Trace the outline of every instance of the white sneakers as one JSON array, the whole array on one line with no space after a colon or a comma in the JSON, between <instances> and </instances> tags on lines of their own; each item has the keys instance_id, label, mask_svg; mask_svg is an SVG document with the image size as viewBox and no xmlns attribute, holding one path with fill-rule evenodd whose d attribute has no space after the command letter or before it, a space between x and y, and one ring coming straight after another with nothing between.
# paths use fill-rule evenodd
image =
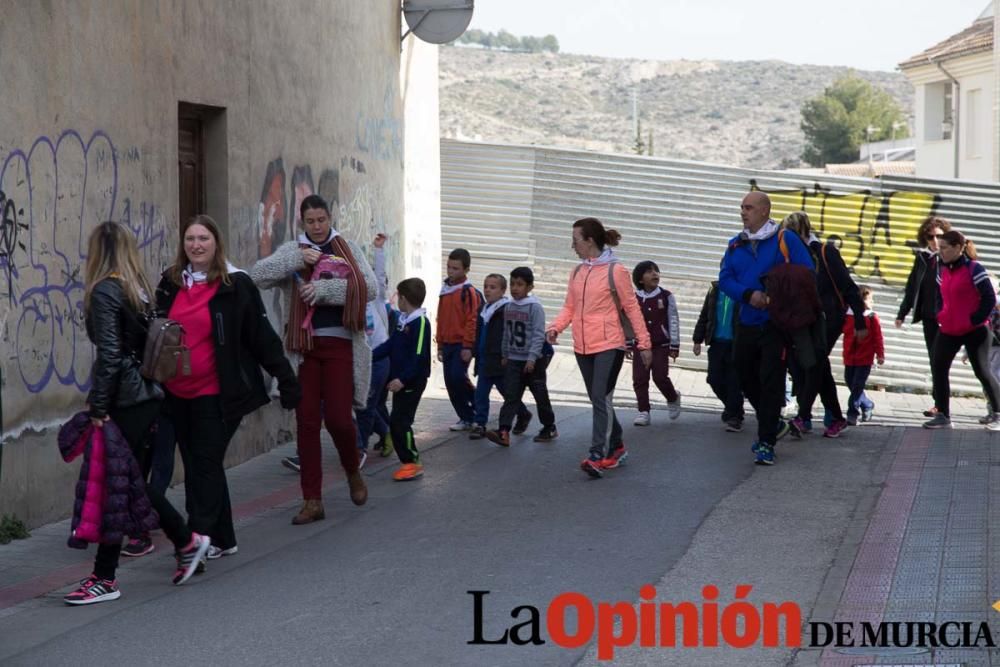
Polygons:
<instances>
[{"instance_id":1,"label":"white sneakers","mask_svg":"<svg viewBox=\"0 0 1000 667\"><path fill-rule=\"evenodd\" d=\"M676 420L680 415L682 410L681 405L681 394L677 391L677 400L672 402L667 402L667 409L668 415L671 420ZM651 415L649 411L641 412L637 414L632 425L639 426L649 426L651 423Z\"/></svg>"},{"instance_id":2,"label":"white sneakers","mask_svg":"<svg viewBox=\"0 0 1000 667\"><path fill-rule=\"evenodd\" d=\"M680 416L681 412L681 394L678 390L677 395L677 400L673 402L668 402L667 406L668 408L668 415L671 420L676 420Z\"/></svg>"},{"instance_id":3,"label":"white sneakers","mask_svg":"<svg viewBox=\"0 0 1000 667\"><path fill-rule=\"evenodd\" d=\"M205 557L209 560L218 559L225 556L235 555L238 551L238 545L227 549L221 549L213 545L209 547Z\"/></svg>"}]
</instances>

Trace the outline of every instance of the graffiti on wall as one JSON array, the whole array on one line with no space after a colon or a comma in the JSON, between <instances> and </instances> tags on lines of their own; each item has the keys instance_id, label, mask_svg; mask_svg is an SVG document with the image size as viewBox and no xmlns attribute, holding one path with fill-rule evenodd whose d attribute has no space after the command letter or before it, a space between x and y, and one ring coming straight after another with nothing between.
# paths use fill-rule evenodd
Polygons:
<instances>
[{"instance_id":1,"label":"graffiti on wall","mask_svg":"<svg viewBox=\"0 0 1000 667\"><path fill-rule=\"evenodd\" d=\"M868 190L845 194L834 194L819 183L793 190L760 190L756 180L750 180L750 189L763 191L770 197L772 204L771 217L778 221L794 211L804 211L809 215L814 231L820 239L835 241L847 266L858 276L867 280L880 280L889 285L899 287L904 285L911 269L917 230L926 217L934 213L940 203L940 196L934 193L904 191L875 194Z\"/></svg>"},{"instance_id":2,"label":"graffiti on wall","mask_svg":"<svg viewBox=\"0 0 1000 667\"><path fill-rule=\"evenodd\" d=\"M377 115L366 115L363 111L359 111L356 120L356 149L370 156L380 160L402 160L403 146L402 142L403 136L402 123L397 112L397 104L396 87L387 84L383 98L383 107Z\"/></svg>"},{"instance_id":3,"label":"graffiti on wall","mask_svg":"<svg viewBox=\"0 0 1000 667\"><path fill-rule=\"evenodd\" d=\"M269 256L283 242L296 238L301 232L300 204L309 194L319 194L329 203L335 228L346 237L361 246L370 260L371 256L370 247L376 233L385 232L391 236L397 228L392 222L380 190L370 182L367 167L363 161L355 157L343 157L337 166L327 166L314 171L311 165L297 165L291 168L291 177L288 178L284 160L280 156L270 161L266 167L260 200L257 207L257 257ZM271 315L275 324L284 320L280 293L276 290L272 302ZM386 248L388 266L392 266L397 255L402 256L402 249L390 240ZM319 173L318 181L314 179L314 173Z\"/></svg>"},{"instance_id":4,"label":"graffiti on wall","mask_svg":"<svg viewBox=\"0 0 1000 667\"><path fill-rule=\"evenodd\" d=\"M257 210L258 257L269 256L282 242L294 238L300 233L301 225L300 207L303 200L311 194L319 194L329 203L337 230L366 249L376 233L387 229L388 217L381 204L382 200L377 191L366 179L367 171L364 162L353 157L342 159L339 167L329 167L321 170L317 186L311 165L293 166L291 180L287 179L283 158L278 157L268 164Z\"/></svg>"},{"instance_id":5,"label":"graffiti on wall","mask_svg":"<svg viewBox=\"0 0 1000 667\"><path fill-rule=\"evenodd\" d=\"M0 303L3 343L11 354L4 359L7 394L4 406L20 406L6 411L9 420L27 416L35 394L74 400L89 388L93 351L85 330L83 307L83 275L88 234L99 222L118 218L134 231L148 268L159 267L166 244L164 217L156 205L135 196L131 183L120 181L120 163L141 163L141 153L136 146L119 152L106 132L96 131L87 138L77 130L66 130L56 137L39 136L27 150L15 149L5 156L0 166L0 206L4 212L0 240Z\"/></svg>"}]
</instances>

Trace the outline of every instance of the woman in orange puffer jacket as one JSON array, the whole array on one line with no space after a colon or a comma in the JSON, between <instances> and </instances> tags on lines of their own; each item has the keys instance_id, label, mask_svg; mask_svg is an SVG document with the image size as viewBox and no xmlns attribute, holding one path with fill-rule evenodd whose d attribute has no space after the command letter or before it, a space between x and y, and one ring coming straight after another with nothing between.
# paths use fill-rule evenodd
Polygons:
<instances>
[{"instance_id":1,"label":"woman in orange puffer jacket","mask_svg":"<svg viewBox=\"0 0 1000 667\"><path fill-rule=\"evenodd\" d=\"M628 456L622 438L622 428L615 414L612 399L614 390L624 359L627 340L622 318L626 317L637 339L637 349L643 363L648 367L652 361L651 343L640 308L634 296L629 272L617 259L611 250L621 239L620 233L612 229L606 229L597 218L584 218L574 222L572 247L582 261L571 273L564 305L557 317L546 329L549 343L555 343L559 333L572 323L574 350L593 408L592 442L589 457L581 463L581 469L593 478L602 477L605 470L617 467Z\"/></svg>"}]
</instances>

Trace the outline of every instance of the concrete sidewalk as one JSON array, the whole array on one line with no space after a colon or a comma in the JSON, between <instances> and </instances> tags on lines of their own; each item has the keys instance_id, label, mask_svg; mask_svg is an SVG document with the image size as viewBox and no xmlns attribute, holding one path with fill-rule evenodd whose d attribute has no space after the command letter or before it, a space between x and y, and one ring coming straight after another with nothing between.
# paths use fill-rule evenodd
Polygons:
<instances>
[{"instance_id":1,"label":"concrete sidewalk","mask_svg":"<svg viewBox=\"0 0 1000 667\"><path fill-rule=\"evenodd\" d=\"M753 467L748 446L753 433L724 434L716 418L720 407L699 372L671 371L688 414L671 423L662 409L654 411L652 429L634 429L630 369L625 366L616 399L628 439L657 440L676 447L658 450L680 469L686 460L676 455L708 441L724 440L734 459L718 464L746 466L746 477L699 522L691 542L677 560L665 558L655 587L660 600L700 600L702 585L717 584L725 601L737 584L753 584L750 602L793 600L803 608L803 622L880 621L990 622L1000 630L1000 615L989 607L1000 597L1000 541L990 528L1000 516L1000 438L974 423L984 408L980 399L954 399L955 430L933 432L918 428L929 397L875 391L876 420L831 441L815 435L779 443L777 467ZM67 549L68 520L34 530L31 538L0 547L0 619L23 612L43 611L90 571L94 548L84 552ZM804 645L799 649L646 650L635 647L617 652L614 664L698 666L735 665L806 665L929 664L1000 665L1000 651L943 649L915 653L905 658L890 653L848 654ZM272 549L264 527L286 524L300 503L298 476L280 466L280 458L294 450L285 444L228 472L237 524L250 553ZM446 430L455 419L436 372L417 417L417 441L422 451L440 451L444 460L466 451L467 435ZM566 414L585 433L588 402L572 355L559 354L550 368L550 386L561 422ZM331 442L324 436L327 525L366 519L367 514L351 506ZM121 559L131 596L169 576L170 546L160 537L157 552L141 559ZM398 502L415 488L389 484L368 506ZM373 456L364 470L366 477L383 480L397 461ZM443 483L463 484L444 466L433 475ZM587 445L565 436L558 445L582 453ZM309 532L282 528L280 539L305 539ZM214 562L212 570L236 568L238 557ZM183 507L183 487L170 491L171 501ZM601 665L592 646L582 661ZM170 595L171 587L154 586L157 595ZM649 496L648 507L657 508L657 499ZM655 407L666 407L661 396Z\"/></svg>"}]
</instances>

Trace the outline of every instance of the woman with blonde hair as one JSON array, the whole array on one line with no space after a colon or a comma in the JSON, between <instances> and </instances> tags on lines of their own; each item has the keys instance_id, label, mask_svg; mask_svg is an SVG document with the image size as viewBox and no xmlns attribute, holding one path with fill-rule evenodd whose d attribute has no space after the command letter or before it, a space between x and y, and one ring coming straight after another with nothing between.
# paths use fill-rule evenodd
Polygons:
<instances>
[{"instance_id":1,"label":"woman with blonde hair","mask_svg":"<svg viewBox=\"0 0 1000 667\"><path fill-rule=\"evenodd\" d=\"M153 310L150 286L142 270L133 233L124 225L114 222L103 222L90 234L85 272L85 323L88 336L96 348L91 387L87 400L87 407L93 426L98 429L111 419L128 443L145 476L149 472L148 447L152 426L159 413L164 394L160 385L140 375L140 360L144 350L149 320ZM188 580L211 545L209 539L192 531L181 516L160 491L148 488L146 492L159 517L160 525L177 550L178 561L173 583L179 585ZM98 545L93 574L64 599L67 604L86 605L120 598L120 593L115 576L121 548L119 543Z\"/></svg>"},{"instance_id":2,"label":"woman with blonde hair","mask_svg":"<svg viewBox=\"0 0 1000 667\"><path fill-rule=\"evenodd\" d=\"M185 467L188 514L192 528L211 537L210 560L238 552L224 463L226 450L243 417L270 402L260 367L278 380L282 408L295 409L301 393L293 370L284 354L281 341L268 320L259 291L248 275L227 262L219 227L211 217L198 214L184 225L175 263L164 272L157 289L157 300L162 313L183 325L190 354L190 372L167 381L167 413L173 423Z\"/></svg>"}]
</instances>

